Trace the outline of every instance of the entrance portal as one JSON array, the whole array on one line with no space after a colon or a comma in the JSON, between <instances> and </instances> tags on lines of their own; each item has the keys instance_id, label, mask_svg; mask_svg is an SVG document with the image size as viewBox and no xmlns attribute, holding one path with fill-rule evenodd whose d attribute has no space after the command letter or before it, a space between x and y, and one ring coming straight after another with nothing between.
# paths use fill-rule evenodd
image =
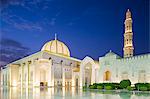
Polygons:
<instances>
[{"instance_id":1,"label":"entrance portal","mask_svg":"<svg viewBox=\"0 0 150 99\"><path fill-rule=\"evenodd\" d=\"M41 71L40 69L40 86L47 86L46 77L46 72L43 68Z\"/></svg>"},{"instance_id":2,"label":"entrance portal","mask_svg":"<svg viewBox=\"0 0 150 99\"><path fill-rule=\"evenodd\" d=\"M47 82L40 82L40 86L47 86Z\"/></svg>"},{"instance_id":3,"label":"entrance portal","mask_svg":"<svg viewBox=\"0 0 150 99\"><path fill-rule=\"evenodd\" d=\"M85 76L84 78L85 84L85 86L89 86L91 83L92 70L92 68L90 67L92 67L90 63L89 63L85 66L84 71L85 75L83 76Z\"/></svg>"},{"instance_id":4,"label":"entrance portal","mask_svg":"<svg viewBox=\"0 0 150 99\"><path fill-rule=\"evenodd\" d=\"M106 81L110 81L111 79L111 75L110 71L106 71L104 75L104 80Z\"/></svg>"},{"instance_id":5,"label":"entrance portal","mask_svg":"<svg viewBox=\"0 0 150 99\"><path fill-rule=\"evenodd\" d=\"M80 86L87 86L92 84L96 82L95 76L96 78L96 72L95 71L97 66L92 58L91 58L87 56L87 57L84 58L81 63L80 68L80 78L79 76L80 80L79 82Z\"/></svg>"}]
</instances>

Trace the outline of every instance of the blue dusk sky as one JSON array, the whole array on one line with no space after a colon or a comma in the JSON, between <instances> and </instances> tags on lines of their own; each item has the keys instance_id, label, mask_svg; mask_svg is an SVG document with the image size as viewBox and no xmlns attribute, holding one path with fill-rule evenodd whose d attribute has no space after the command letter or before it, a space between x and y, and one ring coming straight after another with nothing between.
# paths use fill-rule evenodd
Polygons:
<instances>
[{"instance_id":1,"label":"blue dusk sky","mask_svg":"<svg viewBox=\"0 0 150 99\"><path fill-rule=\"evenodd\" d=\"M131 11L133 20L133 31L134 35L133 39L134 49L134 55L144 54L150 52L149 27L149 0L1 0L0 7L0 12L1 10L0 17L0 65L2 65L23 57L30 54L38 52L47 41L54 39L54 34L57 33L58 39L66 44L70 48L71 56L77 58L82 59L86 56L90 56L97 61L99 57L104 55L111 50L121 56L123 52L123 42L124 26L125 14L128 8Z\"/></svg>"}]
</instances>

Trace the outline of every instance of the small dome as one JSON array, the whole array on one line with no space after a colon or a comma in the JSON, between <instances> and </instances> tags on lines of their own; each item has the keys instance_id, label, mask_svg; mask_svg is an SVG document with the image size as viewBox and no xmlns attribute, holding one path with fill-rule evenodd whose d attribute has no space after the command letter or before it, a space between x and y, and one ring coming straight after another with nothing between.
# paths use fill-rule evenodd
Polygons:
<instances>
[{"instance_id":1,"label":"small dome","mask_svg":"<svg viewBox=\"0 0 150 99\"><path fill-rule=\"evenodd\" d=\"M116 55L115 53L110 50L105 56L109 56Z\"/></svg>"},{"instance_id":2,"label":"small dome","mask_svg":"<svg viewBox=\"0 0 150 99\"><path fill-rule=\"evenodd\" d=\"M105 56L107 57L114 56L117 58L122 58L120 56L110 50Z\"/></svg>"},{"instance_id":3,"label":"small dome","mask_svg":"<svg viewBox=\"0 0 150 99\"><path fill-rule=\"evenodd\" d=\"M62 42L56 39L54 40L52 40L44 44L44 45L41 50L42 51L48 51L52 53L61 55L66 56L70 56L70 52L67 46Z\"/></svg>"}]
</instances>

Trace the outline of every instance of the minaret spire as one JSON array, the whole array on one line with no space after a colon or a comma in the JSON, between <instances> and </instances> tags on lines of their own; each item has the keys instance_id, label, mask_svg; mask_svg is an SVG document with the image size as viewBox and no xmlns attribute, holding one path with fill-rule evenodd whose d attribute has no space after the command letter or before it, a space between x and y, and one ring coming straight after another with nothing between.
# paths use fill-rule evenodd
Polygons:
<instances>
[{"instance_id":1,"label":"minaret spire","mask_svg":"<svg viewBox=\"0 0 150 99\"><path fill-rule=\"evenodd\" d=\"M132 19L130 10L128 9L126 13L126 18L124 23L125 25L124 39L124 48L123 49L124 53L124 57L129 57L133 56L133 49L134 51L133 42L133 37L132 24Z\"/></svg>"}]
</instances>

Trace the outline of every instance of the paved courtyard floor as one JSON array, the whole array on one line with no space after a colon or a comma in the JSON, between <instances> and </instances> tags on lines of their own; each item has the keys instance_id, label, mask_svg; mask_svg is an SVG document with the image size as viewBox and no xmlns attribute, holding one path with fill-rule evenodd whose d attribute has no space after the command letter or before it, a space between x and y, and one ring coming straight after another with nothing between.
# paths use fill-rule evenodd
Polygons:
<instances>
[{"instance_id":1,"label":"paved courtyard floor","mask_svg":"<svg viewBox=\"0 0 150 99\"><path fill-rule=\"evenodd\" d=\"M23 88L23 89L15 87L7 88L9 87L0 87L0 99L150 99L150 94L140 94L122 93L115 93L107 91L106 92L92 91L83 91L83 90L78 88L78 89L73 87L71 88L31 88L33 89Z\"/></svg>"}]
</instances>

